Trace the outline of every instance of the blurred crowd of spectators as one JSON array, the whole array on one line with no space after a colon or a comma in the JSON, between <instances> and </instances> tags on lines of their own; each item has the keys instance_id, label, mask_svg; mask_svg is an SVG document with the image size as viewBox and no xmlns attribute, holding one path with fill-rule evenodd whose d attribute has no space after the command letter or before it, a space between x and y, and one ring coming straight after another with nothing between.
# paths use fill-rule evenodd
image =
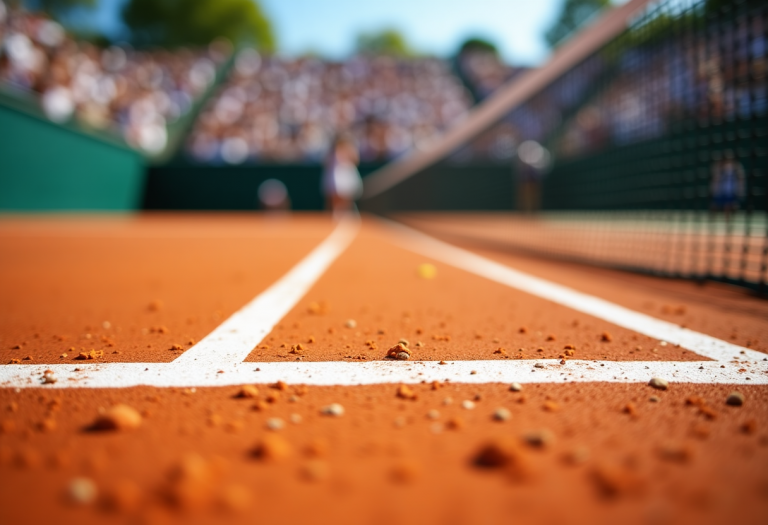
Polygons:
<instances>
[{"instance_id":1,"label":"blurred crowd of spectators","mask_svg":"<svg viewBox=\"0 0 768 525\"><path fill-rule=\"evenodd\" d=\"M189 111L193 103L215 80L217 69L231 51L225 43L218 42L203 51L180 50L136 51L124 46L98 47L89 43L73 39L58 23L39 13L7 8L0 0L0 83L35 93L46 115L53 121L64 122L74 118L82 124L98 130L112 130L122 135L130 145L154 155L163 151L168 139L168 125Z\"/></svg>"},{"instance_id":2,"label":"blurred crowd of spectators","mask_svg":"<svg viewBox=\"0 0 768 525\"><path fill-rule=\"evenodd\" d=\"M744 17L736 23L723 24L714 37L702 35L694 40L669 39L627 52L623 58L618 72L598 95L581 109L573 120L569 122L558 148L562 156L574 156L598 150L609 144L619 145L662 136L667 133L671 122L683 119L716 122L765 116L768 111L768 27L765 16Z\"/></svg>"},{"instance_id":3,"label":"blurred crowd of spectators","mask_svg":"<svg viewBox=\"0 0 768 525\"><path fill-rule=\"evenodd\" d=\"M482 101L525 69L507 66L494 51L473 50L460 53L454 64L435 58L399 59L387 56L359 55L339 63L312 57L291 58L263 56L250 48L238 52L228 76L192 125L184 151L197 162L235 164L246 162L317 162L323 159L336 137L347 134L356 142L362 162L382 162L427 144L466 115L475 100ZM752 15L715 23L718 27L684 39L660 32L652 41L632 43L611 56L596 54L569 71L452 156L452 160L508 162L517 156L519 145L530 140L552 146L557 157L565 158L665 135L672 121L688 118L709 119L753 118L768 111L768 25L763 7L760 16ZM218 41L205 50L137 51L125 46L100 47L71 38L60 25L41 14L9 8L0 0L0 84L35 93L46 116L59 123L73 119L92 128L117 130L130 145L150 153L161 153L168 140L168 126L191 110L194 102L215 82L217 72L231 55L231 47Z\"/></svg>"},{"instance_id":4,"label":"blurred crowd of spectators","mask_svg":"<svg viewBox=\"0 0 768 525\"><path fill-rule=\"evenodd\" d=\"M527 68L513 67L505 63L495 50L471 48L460 52L455 61L457 72L473 95L475 100L481 102L517 75L523 73ZM452 156L452 160L460 163L476 160L496 162L507 162L515 156L520 137L516 127L508 117L501 123L484 132L469 145L459 150Z\"/></svg>"},{"instance_id":5,"label":"blurred crowd of spectators","mask_svg":"<svg viewBox=\"0 0 768 525\"><path fill-rule=\"evenodd\" d=\"M362 162L382 162L424 145L465 116L478 93L487 94L508 79L512 71L496 59L470 53L460 64L469 89L453 71L449 62L434 58L397 59L389 56L357 56L339 63L310 57L294 58L263 56L248 48L237 55L229 76L194 123L184 150L198 162L237 164L244 162L320 162L335 138L343 133L355 139ZM215 82L217 72L232 50L219 42L204 50L171 50L136 51L127 46L100 47L75 38L43 13L9 8L0 0L0 85L33 94L47 117L56 122L74 121L93 129L117 132L130 145L153 155L162 152L168 143L168 126L191 110L194 102Z\"/></svg>"},{"instance_id":6,"label":"blurred crowd of spectators","mask_svg":"<svg viewBox=\"0 0 768 525\"><path fill-rule=\"evenodd\" d=\"M597 152L603 149L661 137L671 132L671 124L688 119L717 123L726 120L764 117L768 111L768 25L765 14L768 8L762 7L759 12L742 15L733 20L712 21L710 26L695 37L678 38L665 31L651 36L646 41L623 44L619 40L613 52L603 55L597 54L573 68L527 102L506 115L499 124L491 128L453 156L454 161L467 162L481 160L504 161L515 156L518 145L529 139L551 145L558 158L569 158Z\"/></svg>"},{"instance_id":7,"label":"blurred crowd of spectators","mask_svg":"<svg viewBox=\"0 0 768 525\"><path fill-rule=\"evenodd\" d=\"M567 72L528 101L514 109L502 118L500 122L490 128L452 156L453 161L458 162L487 161L497 163L506 163L517 157L518 147L526 141L547 142L552 132L563 122L563 118L583 101L602 71L603 65L599 57L593 57ZM522 74L525 70L518 69L511 74Z\"/></svg>"},{"instance_id":8,"label":"blurred crowd of spectators","mask_svg":"<svg viewBox=\"0 0 768 525\"><path fill-rule=\"evenodd\" d=\"M447 62L432 58L397 59L385 56L357 56L343 62L332 62L309 57L291 59L259 55L256 51L248 49L239 53L229 78L196 122L187 146L190 156L201 162L238 164L249 161L319 161L325 156L335 137L343 133L355 138L362 162L385 161L425 143L465 116L472 103L471 95L451 70Z\"/></svg>"}]
</instances>

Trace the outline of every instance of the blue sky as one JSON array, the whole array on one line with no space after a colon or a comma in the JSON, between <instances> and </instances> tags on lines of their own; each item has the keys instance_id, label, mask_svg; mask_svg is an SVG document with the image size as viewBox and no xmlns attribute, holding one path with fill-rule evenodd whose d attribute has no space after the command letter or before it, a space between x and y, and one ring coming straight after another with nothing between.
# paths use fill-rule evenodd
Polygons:
<instances>
[{"instance_id":1,"label":"blue sky","mask_svg":"<svg viewBox=\"0 0 768 525\"><path fill-rule=\"evenodd\" d=\"M480 36L495 42L506 60L514 64L534 65L542 62L549 52L541 36L557 14L563 0L391 0L372 2L357 0L261 0L260 4L274 25L280 52L291 56L310 50L332 58L342 58L351 52L357 33L392 27L401 30L417 50L443 56L450 56L462 41L469 36ZM125 0L101 0L98 10L90 16L91 23L112 35L118 34L121 29L119 10Z\"/></svg>"},{"instance_id":2,"label":"blue sky","mask_svg":"<svg viewBox=\"0 0 768 525\"><path fill-rule=\"evenodd\" d=\"M311 49L333 57L341 57L349 53L359 32L393 27L403 32L416 49L444 56L452 54L464 39L470 36L482 36L496 43L507 60L513 63L535 64L541 62L547 55L547 49L541 36L557 14L562 0L392 0L369 2L357 0L262 0L262 6L275 25L281 51L292 54Z\"/></svg>"}]
</instances>

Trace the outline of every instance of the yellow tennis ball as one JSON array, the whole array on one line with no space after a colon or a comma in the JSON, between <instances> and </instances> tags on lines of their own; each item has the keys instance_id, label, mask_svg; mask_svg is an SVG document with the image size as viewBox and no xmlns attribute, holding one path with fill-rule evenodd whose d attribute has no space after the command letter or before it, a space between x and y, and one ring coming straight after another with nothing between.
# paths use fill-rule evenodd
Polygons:
<instances>
[{"instance_id":1,"label":"yellow tennis ball","mask_svg":"<svg viewBox=\"0 0 768 525\"><path fill-rule=\"evenodd\" d=\"M418 266L417 272L420 277L424 279L433 279L436 275L437 270L435 266L428 263L424 263Z\"/></svg>"}]
</instances>

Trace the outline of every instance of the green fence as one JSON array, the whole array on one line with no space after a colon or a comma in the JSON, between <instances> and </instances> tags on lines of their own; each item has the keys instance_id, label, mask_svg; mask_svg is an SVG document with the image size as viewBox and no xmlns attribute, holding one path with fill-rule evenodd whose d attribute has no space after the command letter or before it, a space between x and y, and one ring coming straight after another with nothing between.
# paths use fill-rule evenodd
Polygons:
<instances>
[{"instance_id":1,"label":"green fence","mask_svg":"<svg viewBox=\"0 0 768 525\"><path fill-rule=\"evenodd\" d=\"M183 210L252 210L259 209L258 186L267 179L278 179L286 185L291 203L291 208L295 210L319 210L323 208L323 200L320 190L322 167L318 165L300 165L292 164L221 166L197 165L178 160L162 166L153 166L148 169L148 175L143 205L144 209Z\"/></svg>"},{"instance_id":2,"label":"green fence","mask_svg":"<svg viewBox=\"0 0 768 525\"><path fill-rule=\"evenodd\" d=\"M30 112L0 102L0 212L62 211L126 211L138 209L141 203L144 183L144 161L140 154L113 141L104 139L53 123Z\"/></svg>"},{"instance_id":3,"label":"green fence","mask_svg":"<svg viewBox=\"0 0 768 525\"><path fill-rule=\"evenodd\" d=\"M482 159L464 163L442 162L426 168L416 176L407 179L385 192L371 199L361 201L359 205L363 211L384 214L392 212L425 210L446 211L512 211L515 207L517 190L515 182L515 172L511 163L490 162ZM373 170L361 170L362 173Z\"/></svg>"},{"instance_id":4,"label":"green fence","mask_svg":"<svg viewBox=\"0 0 768 525\"><path fill-rule=\"evenodd\" d=\"M167 165L149 167L144 204L145 209L224 210L250 210L259 208L257 192L259 186L265 179L277 179L285 184L294 210L322 210L325 204L321 189L322 166L318 164L266 164L231 166L213 166L193 164L178 160ZM510 167L491 163L473 163L468 165L442 164L431 167L418 177L408 180L375 202L365 201L359 203L362 210L371 212L417 210L510 210L514 208L515 196L514 176ZM360 170L363 177L379 165L361 165Z\"/></svg>"}]
</instances>

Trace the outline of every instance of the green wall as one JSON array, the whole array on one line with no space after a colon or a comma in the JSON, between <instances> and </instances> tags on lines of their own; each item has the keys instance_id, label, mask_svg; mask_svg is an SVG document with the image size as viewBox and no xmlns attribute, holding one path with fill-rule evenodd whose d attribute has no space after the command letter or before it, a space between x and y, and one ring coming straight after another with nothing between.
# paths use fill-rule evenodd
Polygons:
<instances>
[{"instance_id":1,"label":"green wall","mask_svg":"<svg viewBox=\"0 0 768 525\"><path fill-rule=\"evenodd\" d=\"M258 187L265 179L276 178L286 185L293 210L321 210L325 204L320 190L322 166L318 164L270 164L226 166L195 165L179 161L160 166L149 167L143 207L152 210L259 210Z\"/></svg>"},{"instance_id":2,"label":"green wall","mask_svg":"<svg viewBox=\"0 0 768 525\"><path fill-rule=\"evenodd\" d=\"M443 161L428 167L379 195L360 202L359 206L361 210L384 214L390 212L424 210L459 211L482 210L511 210L515 208L516 196L515 178L511 162L505 163L476 162L463 164L447 161Z\"/></svg>"},{"instance_id":3,"label":"green wall","mask_svg":"<svg viewBox=\"0 0 768 525\"><path fill-rule=\"evenodd\" d=\"M141 203L144 181L145 163L140 154L126 147L55 124L15 108L0 104L0 211L46 211L81 210L124 211L137 209Z\"/></svg>"}]
</instances>

